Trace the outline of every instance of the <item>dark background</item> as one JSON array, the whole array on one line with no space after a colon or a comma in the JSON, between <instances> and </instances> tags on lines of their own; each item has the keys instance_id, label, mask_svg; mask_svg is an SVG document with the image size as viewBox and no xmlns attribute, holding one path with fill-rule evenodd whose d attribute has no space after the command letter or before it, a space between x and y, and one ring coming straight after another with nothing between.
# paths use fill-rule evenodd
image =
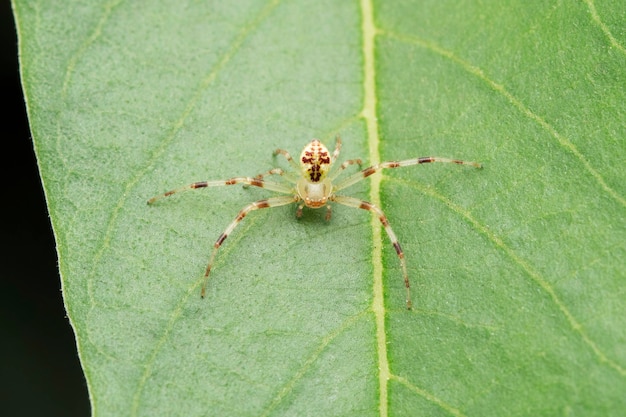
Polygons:
<instances>
[{"instance_id":1,"label":"dark background","mask_svg":"<svg viewBox=\"0 0 626 417\"><path fill-rule=\"evenodd\" d=\"M2 141L0 153L1 209L0 292L0 330L2 334L0 345L0 416L90 416L90 410L86 385L77 354L73 331L66 316L61 295L56 250L33 149L19 77L16 31L9 0L0 0L0 88L3 105Z\"/></svg>"}]
</instances>

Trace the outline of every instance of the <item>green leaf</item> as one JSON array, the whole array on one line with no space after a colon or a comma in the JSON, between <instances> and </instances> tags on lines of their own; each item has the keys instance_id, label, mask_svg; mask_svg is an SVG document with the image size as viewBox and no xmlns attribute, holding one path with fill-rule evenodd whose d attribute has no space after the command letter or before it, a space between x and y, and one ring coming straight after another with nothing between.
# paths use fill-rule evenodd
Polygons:
<instances>
[{"instance_id":1,"label":"green leaf","mask_svg":"<svg viewBox=\"0 0 626 417\"><path fill-rule=\"evenodd\" d=\"M64 298L87 380L94 415L264 415L390 415L619 415L626 406L626 267L626 178L625 15L619 2L514 3L398 2L159 2L148 7L134 2L45 2L13 0L20 42L21 71L33 137L57 243ZM342 159L362 157L366 163L434 155L482 162L484 170L442 163L385 171L344 191L382 206L402 245L412 284L414 310L406 311L400 263L376 216L334 204L331 222L324 222L325 210L308 210L296 221L293 206L251 212L225 242L217 257L204 300L198 294L213 243L246 204L275 194L252 187L220 187L179 194L147 207L148 198L193 181L257 175L285 162L270 155L278 147L295 155L315 136L331 146L336 133L343 135Z\"/></svg>"}]
</instances>

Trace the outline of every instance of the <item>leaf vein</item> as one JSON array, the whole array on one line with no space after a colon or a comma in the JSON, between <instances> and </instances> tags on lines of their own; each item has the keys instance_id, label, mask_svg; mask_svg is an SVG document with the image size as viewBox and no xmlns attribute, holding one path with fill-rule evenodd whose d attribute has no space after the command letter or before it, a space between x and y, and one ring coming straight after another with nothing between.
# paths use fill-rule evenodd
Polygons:
<instances>
[{"instance_id":1,"label":"leaf vein","mask_svg":"<svg viewBox=\"0 0 626 417\"><path fill-rule=\"evenodd\" d=\"M381 226L376 216L371 216L370 224L372 229L372 237L373 245L372 254L373 276L373 294L372 309L375 315L378 360L379 378L379 416L388 417L388 389L387 382L389 378L389 365L387 353L387 342L385 326L385 313L382 262L382 245ZM369 152L370 163L375 164L380 162L378 127L376 115L376 107L377 101L375 75L375 37L379 32L375 25L373 13L373 5L371 0L361 0L363 50L364 64L364 101L361 116L365 120L368 134ZM381 176L380 173L371 176L370 198L373 204L380 206L380 190Z\"/></svg>"},{"instance_id":2,"label":"leaf vein","mask_svg":"<svg viewBox=\"0 0 626 417\"><path fill-rule=\"evenodd\" d=\"M593 21L597 24L608 39L611 45L619 50L621 53L626 55L626 49L613 35L606 24L602 20L599 15L597 11L593 0L584 0L587 5Z\"/></svg>"},{"instance_id":3,"label":"leaf vein","mask_svg":"<svg viewBox=\"0 0 626 417\"><path fill-rule=\"evenodd\" d=\"M452 415L456 417L464 417L465 415L461 411L454 407L437 397L433 394L425 390L414 385L404 378L396 375L391 374L390 379L394 380L400 383L412 391L416 393L427 400L437 405Z\"/></svg>"},{"instance_id":4,"label":"leaf vein","mask_svg":"<svg viewBox=\"0 0 626 417\"><path fill-rule=\"evenodd\" d=\"M582 326L559 297L554 289L546 279L525 260L520 256L499 237L488 229L488 227L482 224L468 211L453 202L433 189L419 186L417 183L415 187L424 194L437 199L444 203L451 210L464 218L497 247L504 251L505 254L527 274L535 282L546 292L554 303L564 316L572 329L592 351L596 356L600 362L605 364L616 371L622 376L626 376L626 369L608 357L592 339L587 335Z\"/></svg>"},{"instance_id":5,"label":"leaf vein","mask_svg":"<svg viewBox=\"0 0 626 417\"><path fill-rule=\"evenodd\" d=\"M152 373L153 366L159 353L165 344L170 338L171 331L178 320L181 316L183 309L191 295L195 292L197 295L197 289L200 285L201 281L197 281L195 285L191 285L185 295L180 300L171 313L170 317L164 330L157 342L154 348L150 353L144 365L144 370L138 383L134 393L131 408L131 415L134 416L138 415L140 405L141 393Z\"/></svg>"},{"instance_id":6,"label":"leaf vein","mask_svg":"<svg viewBox=\"0 0 626 417\"><path fill-rule=\"evenodd\" d=\"M353 316L350 317L334 330L325 337L324 337L319 345L310 355L294 375L280 390L265 410L261 414L262 417L269 416L272 411L285 399L290 392L292 392L297 382L301 380L306 373L329 345L335 339L366 316L369 310L364 310Z\"/></svg>"},{"instance_id":7,"label":"leaf vein","mask_svg":"<svg viewBox=\"0 0 626 417\"><path fill-rule=\"evenodd\" d=\"M529 108L519 99L507 90L504 85L500 84L488 77L482 69L468 62L457 56L451 51L447 50L432 42L413 36L403 34L399 34L389 31L382 31L381 33L393 39L406 43L422 47L430 50L444 57L449 59L471 74L479 78L504 97L525 116L532 120L540 126L554 138L566 150L575 156L580 162L588 173L594 178L601 188L605 192L622 206L626 207L626 198L618 194L618 192L608 185L600 173L593 167L589 161L570 140L561 134L549 123Z\"/></svg>"}]
</instances>

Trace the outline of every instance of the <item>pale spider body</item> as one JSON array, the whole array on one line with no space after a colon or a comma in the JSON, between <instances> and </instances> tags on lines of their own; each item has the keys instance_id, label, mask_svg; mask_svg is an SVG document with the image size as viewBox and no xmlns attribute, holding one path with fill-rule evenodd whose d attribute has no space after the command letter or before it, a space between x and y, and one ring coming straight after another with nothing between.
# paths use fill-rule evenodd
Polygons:
<instances>
[{"instance_id":1,"label":"pale spider body","mask_svg":"<svg viewBox=\"0 0 626 417\"><path fill-rule=\"evenodd\" d=\"M349 166L354 164L361 165L361 159L352 159L343 162L338 168L334 169L333 165L340 153L341 141L337 135L336 147L331 155L328 150L319 140L314 139L305 146L300 156L298 165L287 151L280 149L275 150L274 155L283 155L295 172L276 168L255 177L237 177L226 180L206 181L196 182L152 198L148 201L149 205L160 199L182 191L200 188L239 184L264 188L288 195L272 197L251 203L242 209L215 242L205 273L201 296L204 298L209 275L218 250L229 235L250 211L298 203L296 216L301 217L304 206L315 209L327 207L326 220L331 218L331 202L369 211L376 215L384 228L399 258L406 290L406 307L411 310L410 284L404 254L398 240L382 210L369 202L335 193L356 183L385 168L395 168L426 163L439 162L473 166L477 168L482 167L478 163L438 157L423 157L399 161L384 162L373 165L336 182L337 177ZM270 175L278 175L285 180L280 182L267 181L263 178Z\"/></svg>"},{"instance_id":2,"label":"pale spider body","mask_svg":"<svg viewBox=\"0 0 626 417\"><path fill-rule=\"evenodd\" d=\"M302 176L296 181L296 189L299 196L306 206L312 208L318 208L323 207L327 203L332 191L332 181L326 176L332 165L332 161L327 148L318 140L313 140L303 148L300 158L300 169Z\"/></svg>"}]
</instances>

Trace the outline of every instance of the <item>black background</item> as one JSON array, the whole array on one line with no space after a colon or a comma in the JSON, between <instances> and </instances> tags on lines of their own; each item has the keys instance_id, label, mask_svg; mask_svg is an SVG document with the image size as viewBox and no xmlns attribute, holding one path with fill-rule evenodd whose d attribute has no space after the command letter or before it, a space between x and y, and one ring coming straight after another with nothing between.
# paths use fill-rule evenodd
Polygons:
<instances>
[{"instance_id":1,"label":"black background","mask_svg":"<svg viewBox=\"0 0 626 417\"><path fill-rule=\"evenodd\" d=\"M87 389L78 358L72 329L66 316L61 295L56 250L33 149L19 77L16 32L9 0L1 0L0 5L0 82L2 94L3 138L0 150L2 248L0 252L1 281L0 300L0 330L2 334L0 345L0 416L88 416L90 412Z\"/></svg>"}]
</instances>

